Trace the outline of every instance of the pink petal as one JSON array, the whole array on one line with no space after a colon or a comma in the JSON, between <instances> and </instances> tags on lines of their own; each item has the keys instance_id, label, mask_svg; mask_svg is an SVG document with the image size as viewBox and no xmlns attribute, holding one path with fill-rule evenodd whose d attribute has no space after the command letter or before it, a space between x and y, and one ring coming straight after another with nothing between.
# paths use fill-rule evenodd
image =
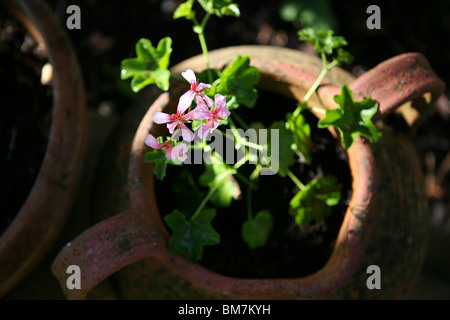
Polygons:
<instances>
[{"instance_id":1,"label":"pink petal","mask_svg":"<svg viewBox=\"0 0 450 320\"><path fill-rule=\"evenodd\" d=\"M180 116L190 107L195 96L195 91L193 90L189 90L180 97L179 102L177 108L177 115Z\"/></svg>"},{"instance_id":2,"label":"pink petal","mask_svg":"<svg viewBox=\"0 0 450 320\"><path fill-rule=\"evenodd\" d=\"M217 93L214 97L216 109L220 109L224 107L225 107L226 103L226 97L222 95L218 94Z\"/></svg>"},{"instance_id":3,"label":"pink petal","mask_svg":"<svg viewBox=\"0 0 450 320\"><path fill-rule=\"evenodd\" d=\"M182 162L184 162L187 158L187 157L186 153L188 149L186 145L183 143L178 144L180 145L175 146L172 150L171 154L172 160L175 160L175 158Z\"/></svg>"},{"instance_id":4,"label":"pink petal","mask_svg":"<svg viewBox=\"0 0 450 320\"><path fill-rule=\"evenodd\" d=\"M217 120L213 118L212 121L212 127L210 131L211 132L218 127L219 124L218 120Z\"/></svg>"},{"instance_id":5,"label":"pink petal","mask_svg":"<svg viewBox=\"0 0 450 320\"><path fill-rule=\"evenodd\" d=\"M168 160L172 160L172 155L173 147L168 147L164 152L166 156L166 157Z\"/></svg>"},{"instance_id":6,"label":"pink petal","mask_svg":"<svg viewBox=\"0 0 450 320\"><path fill-rule=\"evenodd\" d=\"M184 72L182 72L182 76L190 83L192 87L196 87L197 85L197 80L195 74L192 69L188 69Z\"/></svg>"},{"instance_id":7,"label":"pink petal","mask_svg":"<svg viewBox=\"0 0 450 320\"><path fill-rule=\"evenodd\" d=\"M202 83L198 84L196 91L198 92L198 93L203 91L207 88L211 88L211 85L209 84Z\"/></svg>"},{"instance_id":8,"label":"pink petal","mask_svg":"<svg viewBox=\"0 0 450 320\"><path fill-rule=\"evenodd\" d=\"M193 110L192 110L188 113L181 117L183 118L181 119L188 120L196 119L196 111L195 111L197 108Z\"/></svg>"},{"instance_id":9,"label":"pink petal","mask_svg":"<svg viewBox=\"0 0 450 320\"><path fill-rule=\"evenodd\" d=\"M231 114L228 108L229 107L224 106L223 107L219 107L219 109L216 109L214 113L215 113L215 116L221 118L225 118L229 116Z\"/></svg>"},{"instance_id":10,"label":"pink petal","mask_svg":"<svg viewBox=\"0 0 450 320\"><path fill-rule=\"evenodd\" d=\"M209 108L212 108L214 104L214 102L211 98L204 94L199 94L197 97L197 103L199 99L199 95L204 100Z\"/></svg>"},{"instance_id":11,"label":"pink petal","mask_svg":"<svg viewBox=\"0 0 450 320\"><path fill-rule=\"evenodd\" d=\"M154 135L148 134L144 140L145 144L150 147L156 149L162 149L166 147L165 145L159 143L153 136Z\"/></svg>"},{"instance_id":12,"label":"pink petal","mask_svg":"<svg viewBox=\"0 0 450 320\"><path fill-rule=\"evenodd\" d=\"M213 123L213 120L211 119L204 125L199 129L198 130L198 134L201 139L202 139L206 138L210 130Z\"/></svg>"},{"instance_id":13,"label":"pink petal","mask_svg":"<svg viewBox=\"0 0 450 320\"><path fill-rule=\"evenodd\" d=\"M177 122L173 122L169 124L167 124L167 127L170 133L172 134L177 126Z\"/></svg>"},{"instance_id":14,"label":"pink petal","mask_svg":"<svg viewBox=\"0 0 450 320\"><path fill-rule=\"evenodd\" d=\"M158 112L154 112L153 117L153 121L158 124L161 124L170 122L174 121L174 116L166 113Z\"/></svg>"},{"instance_id":15,"label":"pink petal","mask_svg":"<svg viewBox=\"0 0 450 320\"><path fill-rule=\"evenodd\" d=\"M181 130L183 138L186 141L190 141L194 140L194 133L183 123L181 123Z\"/></svg>"},{"instance_id":16,"label":"pink petal","mask_svg":"<svg viewBox=\"0 0 450 320\"><path fill-rule=\"evenodd\" d=\"M195 112L195 119L202 120L209 120L213 115L211 111L205 107L198 107L192 111Z\"/></svg>"}]
</instances>

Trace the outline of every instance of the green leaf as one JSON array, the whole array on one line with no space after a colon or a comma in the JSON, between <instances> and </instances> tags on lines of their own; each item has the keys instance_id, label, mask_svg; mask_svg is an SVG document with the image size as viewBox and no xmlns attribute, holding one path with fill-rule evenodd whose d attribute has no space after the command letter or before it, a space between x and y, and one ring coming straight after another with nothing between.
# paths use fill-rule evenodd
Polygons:
<instances>
[{"instance_id":1,"label":"green leaf","mask_svg":"<svg viewBox=\"0 0 450 320\"><path fill-rule=\"evenodd\" d=\"M231 173L226 173L229 171L229 167L224 163L222 159L218 159L217 156L211 158L211 164L204 163L206 170L200 177L199 182L201 186L209 187L211 189L216 186L216 189L209 200L215 207L226 207L230 206L233 199L237 199L240 197L241 191L238 183Z\"/></svg>"},{"instance_id":2,"label":"green leaf","mask_svg":"<svg viewBox=\"0 0 450 320\"><path fill-rule=\"evenodd\" d=\"M254 249L264 247L273 228L273 219L270 210L266 209L258 212L256 216L252 219L245 221L242 227L242 237L249 247L249 248Z\"/></svg>"},{"instance_id":3,"label":"green leaf","mask_svg":"<svg viewBox=\"0 0 450 320\"><path fill-rule=\"evenodd\" d=\"M338 109L327 110L325 117L318 122L318 128L325 128L329 126L333 126L337 128L341 135L341 140L344 148L348 149L353 143L358 136L364 136L374 143L378 141L382 134L372 122L371 120L378 110L379 105L377 101L369 98L357 102L353 100L353 94L347 85L344 85L341 90L341 94L334 96L334 100L338 105Z\"/></svg>"},{"instance_id":4,"label":"green leaf","mask_svg":"<svg viewBox=\"0 0 450 320\"><path fill-rule=\"evenodd\" d=\"M349 64L353 62L354 57L347 51L342 49L343 48L338 48L337 51L337 56L335 59L340 63L344 63Z\"/></svg>"},{"instance_id":5,"label":"green leaf","mask_svg":"<svg viewBox=\"0 0 450 320\"><path fill-rule=\"evenodd\" d=\"M316 51L320 53L332 54L332 50L339 48L348 44L344 37L340 36L335 36L333 30L321 29L317 30L309 27L303 29L298 32L299 39L302 41L305 41L314 45Z\"/></svg>"},{"instance_id":6,"label":"green leaf","mask_svg":"<svg viewBox=\"0 0 450 320\"><path fill-rule=\"evenodd\" d=\"M214 68L210 68L204 70L198 74L198 81L201 82L208 84L212 84L212 83L220 78L221 73L218 69ZM214 94L210 94L210 96L214 97ZM209 92L207 88L205 91L205 92Z\"/></svg>"},{"instance_id":7,"label":"green leaf","mask_svg":"<svg viewBox=\"0 0 450 320\"><path fill-rule=\"evenodd\" d=\"M137 57L135 58L124 59L121 64L121 79L132 78L131 87L134 92L138 92L146 86L152 84L156 84L161 90L168 91L169 85L170 73L168 69L172 47L172 41L170 37L162 38L155 49L150 40L143 38L136 43L136 51Z\"/></svg>"},{"instance_id":8,"label":"green leaf","mask_svg":"<svg viewBox=\"0 0 450 320\"><path fill-rule=\"evenodd\" d=\"M205 209L200 212L187 221L185 216L179 211L175 209L171 214L165 216L164 220L172 231L172 236L168 245L168 251L172 254L176 254L185 253L191 261L196 262L202 258L204 246L211 245L217 245L220 241L220 236L215 229L211 226L211 222L214 218L216 214L215 209Z\"/></svg>"},{"instance_id":9,"label":"green leaf","mask_svg":"<svg viewBox=\"0 0 450 320\"><path fill-rule=\"evenodd\" d=\"M155 163L154 172L154 174L158 180L163 180L166 174L167 165L170 161L167 158L162 149L154 149L154 150L147 152L144 157L144 162L149 163Z\"/></svg>"},{"instance_id":10,"label":"green leaf","mask_svg":"<svg viewBox=\"0 0 450 320\"><path fill-rule=\"evenodd\" d=\"M185 18L188 20L190 20L195 17L195 11L192 10L192 7L194 3L194 0L188 0L185 2L180 4L175 11L173 17L173 19Z\"/></svg>"},{"instance_id":11,"label":"green leaf","mask_svg":"<svg viewBox=\"0 0 450 320\"><path fill-rule=\"evenodd\" d=\"M311 141L311 133L310 126L307 122L304 116L300 113L295 116L289 113L287 116L287 120L286 125L287 129L291 131L294 141L293 145L293 149L302 156L305 160L307 164L311 164L311 147L310 149Z\"/></svg>"},{"instance_id":12,"label":"green leaf","mask_svg":"<svg viewBox=\"0 0 450 320\"><path fill-rule=\"evenodd\" d=\"M290 202L290 214L295 216L296 225L306 224L312 221L319 221L329 216L332 212L331 207L336 205L340 202L341 194L339 188L334 177L326 176L313 180L295 195Z\"/></svg>"},{"instance_id":13,"label":"green leaf","mask_svg":"<svg viewBox=\"0 0 450 320\"><path fill-rule=\"evenodd\" d=\"M240 16L240 12L239 8L237 4L232 2L232 0L198 0L198 1L205 11L210 14L217 15L218 17L227 16L231 16L238 17Z\"/></svg>"},{"instance_id":14,"label":"green leaf","mask_svg":"<svg viewBox=\"0 0 450 320\"><path fill-rule=\"evenodd\" d=\"M235 97L238 104L243 104L250 108L255 105L258 97L258 92L254 86L260 81L260 74L257 68L250 66L250 60L248 56L238 56L229 67L224 69L220 77L220 81L217 85L216 92L221 94L227 96L227 100Z\"/></svg>"},{"instance_id":15,"label":"green leaf","mask_svg":"<svg viewBox=\"0 0 450 320\"><path fill-rule=\"evenodd\" d=\"M280 176L285 177L290 167L294 162L294 152L291 145L295 142L292 133L287 128L286 130L285 122L281 121L277 121L272 124L269 128L269 137L267 149L268 151L268 155L273 158L272 149L274 148L278 148L278 159L271 159L271 167L273 171L276 171L273 162L278 160L278 172ZM275 142L274 139L272 130L278 130L278 141Z\"/></svg>"},{"instance_id":16,"label":"green leaf","mask_svg":"<svg viewBox=\"0 0 450 320\"><path fill-rule=\"evenodd\" d=\"M280 7L280 15L282 19L288 22L294 22L294 20L300 20L302 25L319 29L321 28L326 29L336 29L338 20L336 14L331 5L331 0L317 0L313 1L309 0L285 0Z\"/></svg>"}]
</instances>

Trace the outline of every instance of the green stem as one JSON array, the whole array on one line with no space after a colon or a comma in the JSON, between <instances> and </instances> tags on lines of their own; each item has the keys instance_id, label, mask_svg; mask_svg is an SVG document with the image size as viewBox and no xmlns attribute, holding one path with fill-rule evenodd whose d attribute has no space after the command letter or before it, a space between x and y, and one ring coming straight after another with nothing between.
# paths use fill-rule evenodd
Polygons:
<instances>
[{"instance_id":1,"label":"green stem","mask_svg":"<svg viewBox=\"0 0 450 320\"><path fill-rule=\"evenodd\" d=\"M231 136L226 133L222 131L220 131L223 136L231 140L234 140L235 136L236 138L238 143L239 143L250 148L253 148L262 151L264 150L264 147L260 145L255 143L249 142L240 136L238 131L235 129L231 128L234 134L234 136Z\"/></svg>"},{"instance_id":2,"label":"green stem","mask_svg":"<svg viewBox=\"0 0 450 320\"><path fill-rule=\"evenodd\" d=\"M231 169L229 170L227 170L218 175L215 180L215 183L201 203L195 212L190 219L195 219L195 218L202 210L211 197L218 187L222 179L223 179L229 174L233 173L233 170Z\"/></svg>"},{"instance_id":3,"label":"green stem","mask_svg":"<svg viewBox=\"0 0 450 320\"><path fill-rule=\"evenodd\" d=\"M302 102L305 103L310 99L313 94L317 89L325 77L332 68L338 64L338 60L334 60L329 64L327 64L325 55L323 54L322 53L322 58L323 68L320 73L318 77L311 87L305 95ZM301 107L297 107L293 114L293 116L297 116L301 111ZM312 110L315 111L323 113L326 112L325 110L313 107L311 107Z\"/></svg>"},{"instance_id":4,"label":"green stem","mask_svg":"<svg viewBox=\"0 0 450 320\"><path fill-rule=\"evenodd\" d=\"M287 173L287 174L291 179L299 188L300 190L304 190L305 189L305 185L289 170Z\"/></svg>"},{"instance_id":5,"label":"green stem","mask_svg":"<svg viewBox=\"0 0 450 320\"><path fill-rule=\"evenodd\" d=\"M235 112L234 111L231 115L231 117L236 119L236 120L241 126L244 130L248 130L249 127L248 126L239 115ZM230 117L229 120L230 122ZM232 120L231 121L232 123ZM234 126L234 123L233 124Z\"/></svg>"},{"instance_id":6,"label":"green stem","mask_svg":"<svg viewBox=\"0 0 450 320\"><path fill-rule=\"evenodd\" d=\"M204 55L206 67L208 70L210 67L210 63L208 50L204 34L204 30L207 22L208 22L209 18L211 15L210 13L206 13L205 17L203 19L201 24L199 24L197 20L193 17L194 28L197 29L198 36L200 43L203 55ZM208 72L208 79L211 84L212 82L212 76L210 72Z\"/></svg>"},{"instance_id":7,"label":"green stem","mask_svg":"<svg viewBox=\"0 0 450 320\"><path fill-rule=\"evenodd\" d=\"M250 159L250 158L249 154L247 154L242 158L235 164L234 163L233 169L236 170L238 169Z\"/></svg>"}]
</instances>

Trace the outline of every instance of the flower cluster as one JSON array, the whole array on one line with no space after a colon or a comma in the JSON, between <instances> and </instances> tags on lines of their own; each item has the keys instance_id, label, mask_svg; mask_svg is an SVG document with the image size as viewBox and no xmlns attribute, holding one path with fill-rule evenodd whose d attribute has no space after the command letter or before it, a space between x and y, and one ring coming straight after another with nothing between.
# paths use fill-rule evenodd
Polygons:
<instances>
[{"instance_id":1,"label":"flower cluster","mask_svg":"<svg viewBox=\"0 0 450 320\"><path fill-rule=\"evenodd\" d=\"M182 142L177 144L172 138L180 131L184 141L193 141L195 136L194 132L185 125L193 120L198 120L206 122L198 129L198 136L202 139L206 138L208 134L218 127L219 121L229 116L230 112L226 104L226 97L219 94L215 95L213 100L202 92L212 86L209 84L199 83L193 71L189 69L181 74L191 85L190 89L180 97L176 114L169 114L161 112L155 112L153 115L153 121L158 124L166 124L169 131L172 136L168 141L161 143L152 135L149 133L145 139L145 144L154 149L163 149L168 160L185 162L186 158L187 146ZM196 99L197 107L190 111L194 99Z\"/></svg>"}]
</instances>

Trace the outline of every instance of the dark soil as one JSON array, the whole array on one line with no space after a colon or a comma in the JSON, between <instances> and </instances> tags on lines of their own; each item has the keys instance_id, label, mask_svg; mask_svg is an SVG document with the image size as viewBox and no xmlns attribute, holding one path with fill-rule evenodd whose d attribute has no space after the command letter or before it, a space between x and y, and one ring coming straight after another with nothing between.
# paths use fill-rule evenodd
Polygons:
<instances>
[{"instance_id":1,"label":"dark soil","mask_svg":"<svg viewBox=\"0 0 450 320\"><path fill-rule=\"evenodd\" d=\"M40 79L41 69L46 61L41 50L14 17L0 7L0 60L2 64L0 71L0 79L2 79L2 99L0 111L0 175L2 179L0 186L0 202L2 206L0 218L0 235L5 230L17 214L28 195L38 174L47 145L51 118L52 92L50 87L42 85Z\"/></svg>"},{"instance_id":2,"label":"dark soil","mask_svg":"<svg viewBox=\"0 0 450 320\"><path fill-rule=\"evenodd\" d=\"M257 249L249 249L241 236L241 226L247 218L247 186L240 181L241 197L228 208L217 209L217 215L211 224L221 236L221 244L204 248L204 255L200 263L210 269L225 275L244 278L271 278L302 277L320 269L329 259L351 195L351 177L345 151L327 130L317 129L317 119L307 112L307 118L312 130L312 165L307 165L298 161L292 168L293 173L305 184L311 180L326 175L335 176L341 188L342 196L341 201L333 210L332 215L325 220L307 225L297 226L293 217L289 213L289 202L298 190L294 183L288 177L284 178L278 175L259 176L258 190L252 192L252 210L254 214L263 209L270 209L274 220L274 228L265 246ZM202 198L197 198L194 205L189 204L187 209L186 201L177 198L173 191L179 181L177 178L183 170L188 169L195 181L204 171L203 165L186 165L182 167L169 166L164 181L155 180L159 211L163 214L170 213L176 208L188 216L194 212ZM242 107L238 110L246 121L255 120L262 121L267 128L273 121L284 120L285 113L295 108L295 102L271 93L262 92L255 108L250 110ZM254 119L255 110L267 110L274 105L278 106L276 114L260 115L260 119ZM239 171L248 177L255 166L248 164ZM188 199L195 200L195 194L190 195ZM205 195L208 190L203 190ZM184 192L188 192L186 187Z\"/></svg>"}]
</instances>

